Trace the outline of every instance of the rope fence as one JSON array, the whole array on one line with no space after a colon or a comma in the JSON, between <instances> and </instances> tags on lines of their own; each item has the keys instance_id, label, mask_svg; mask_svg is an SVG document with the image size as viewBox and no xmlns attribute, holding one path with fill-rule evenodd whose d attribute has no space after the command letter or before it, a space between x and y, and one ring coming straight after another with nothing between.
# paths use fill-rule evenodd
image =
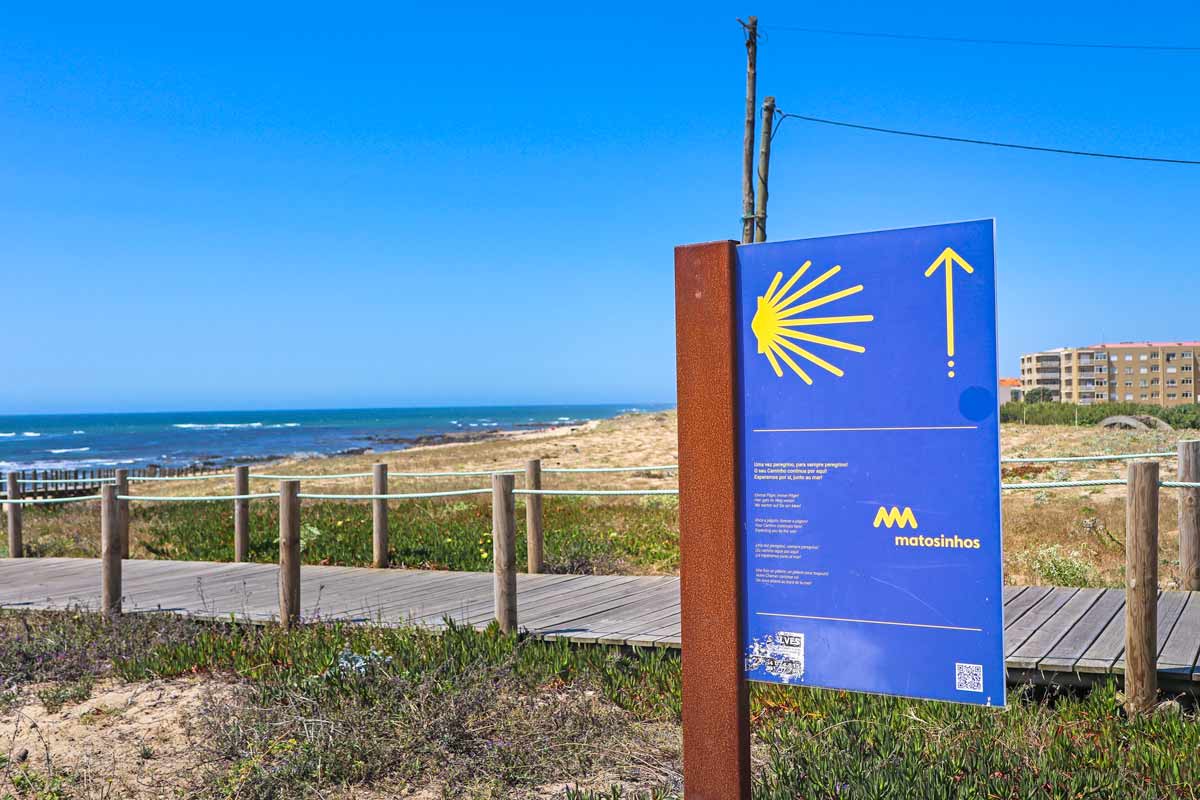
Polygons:
<instances>
[{"instance_id":1,"label":"rope fence","mask_svg":"<svg viewBox=\"0 0 1200 800\"><path fill-rule=\"evenodd\" d=\"M27 505L39 505L60 504L78 502L92 501L101 499L101 495L95 495L91 496L54 498L37 498L5 499L0 502L6 505L22 506Z\"/></svg>"},{"instance_id":2,"label":"rope fence","mask_svg":"<svg viewBox=\"0 0 1200 800\"><path fill-rule=\"evenodd\" d=\"M169 496L125 495L117 495L116 499L126 501L177 502L204 502L278 498L278 492L268 492L266 493L258 493L227 495L201 496L191 496L187 497Z\"/></svg>"},{"instance_id":3,"label":"rope fence","mask_svg":"<svg viewBox=\"0 0 1200 800\"><path fill-rule=\"evenodd\" d=\"M1024 482L1008 484L1001 484L1001 490L1036 489L1075 488L1120 485L1126 485L1126 479L1098 479L1094 480L1062 481L1038 482Z\"/></svg>"},{"instance_id":4,"label":"rope fence","mask_svg":"<svg viewBox=\"0 0 1200 800\"><path fill-rule=\"evenodd\" d=\"M298 497L305 499L330 500L399 500L478 495L491 493L491 488L471 488L469 489L429 492L370 494L299 493ZM521 496L678 496L679 489L612 490L602 489L555 490L513 489L513 495ZM278 498L277 491L232 495L186 496L117 495L117 499L125 501L158 502L210 502ZM1127 485L1125 478L1069 481L1002 483L1000 488L1005 491L1017 490L1081 488ZM101 495L56 498L44 498L0 499L0 504L25 505L46 505L96 501L101 499ZM1190 482L1165 480L1158 483L1159 488L1179 488L1200 489L1200 482Z\"/></svg>"},{"instance_id":5,"label":"rope fence","mask_svg":"<svg viewBox=\"0 0 1200 800\"><path fill-rule=\"evenodd\" d=\"M663 495L678 495L679 489L622 490L605 490L601 489L567 490L521 489L513 489L513 495L553 496L640 496Z\"/></svg>"},{"instance_id":6,"label":"rope fence","mask_svg":"<svg viewBox=\"0 0 1200 800\"><path fill-rule=\"evenodd\" d=\"M219 474L208 474L185 476L131 476L126 479L131 482L165 482L188 481L197 481L233 478L233 473L221 473Z\"/></svg>"},{"instance_id":7,"label":"rope fence","mask_svg":"<svg viewBox=\"0 0 1200 800\"><path fill-rule=\"evenodd\" d=\"M350 473L321 475L317 474L295 475L284 475L262 474L250 473L249 478L254 479L285 480L332 480L356 478L371 477L372 472L360 472L358 473Z\"/></svg>"},{"instance_id":8,"label":"rope fence","mask_svg":"<svg viewBox=\"0 0 1200 800\"><path fill-rule=\"evenodd\" d=\"M1177 453L1170 452L1148 453L1105 454L1082 456L1061 456L1018 458L1001 458L1001 464L1063 463L1070 462L1086 462L1176 457Z\"/></svg>"},{"instance_id":9,"label":"rope fence","mask_svg":"<svg viewBox=\"0 0 1200 800\"><path fill-rule=\"evenodd\" d=\"M307 493L301 492L296 495L300 498L309 499L336 500L392 500L429 498L486 494L492 494L492 488L474 488L468 489L433 492L388 494L341 494Z\"/></svg>"},{"instance_id":10,"label":"rope fence","mask_svg":"<svg viewBox=\"0 0 1200 800\"><path fill-rule=\"evenodd\" d=\"M1142 453L1101 454L1078 456L1006 457L1000 460L1001 464L1075 463L1171 458L1178 455L1174 452L1140 452ZM641 472L667 472L678 471L678 464L604 467L545 467L541 471L548 474L607 474ZM390 472L390 478L484 477L497 474L522 474L523 469L495 469L491 470L423 471ZM290 474L250 473L248 478L258 480L296 480L321 481L369 478L373 472L351 472L331 474ZM154 482L207 481L234 478L233 473L166 476L139 475L127 477L128 482ZM52 486L79 483L78 479L59 479L36 478L18 480L24 485ZM98 484L115 483L116 478L100 478L93 482Z\"/></svg>"},{"instance_id":11,"label":"rope fence","mask_svg":"<svg viewBox=\"0 0 1200 800\"><path fill-rule=\"evenodd\" d=\"M596 467L570 468L545 468L541 471L547 473L610 473L678 471L678 465L655 465L653 466Z\"/></svg>"},{"instance_id":12,"label":"rope fence","mask_svg":"<svg viewBox=\"0 0 1200 800\"><path fill-rule=\"evenodd\" d=\"M301 492L297 496L304 499L335 500L398 500L477 495L491 492L491 488L470 488L457 490L405 493L378 493L362 494ZM678 488L663 489L514 489L512 494L520 496L678 496ZM227 495L202 495L190 496L118 495L117 499L127 501L173 502L202 502L268 499L278 497L277 491ZM1002 483L1000 487L1003 491L1018 490L1080 488L1127 485L1125 478L1033 482ZM58 498L28 498L12 499L0 498L0 503L16 505L42 505L95 501L101 499L101 494ZM320 480L342 477L368 477L371 473L331 476L306 475L302 476L250 476L259 478L277 477L281 480ZM470 476L519 474L511 469L493 472L425 473L419 475L457 475ZM1157 484L1162 488L1200 488L1200 482L1193 482L1164 480ZM622 468L589 471L617 471L647 470L651 468ZM187 480L195 478L172 478L166 480ZM547 470L543 472L563 472L568 470ZM410 474L400 473L406 478ZM583 472L577 469L569 472ZM115 484L115 480L106 483Z\"/></svg>"}]
</instances>

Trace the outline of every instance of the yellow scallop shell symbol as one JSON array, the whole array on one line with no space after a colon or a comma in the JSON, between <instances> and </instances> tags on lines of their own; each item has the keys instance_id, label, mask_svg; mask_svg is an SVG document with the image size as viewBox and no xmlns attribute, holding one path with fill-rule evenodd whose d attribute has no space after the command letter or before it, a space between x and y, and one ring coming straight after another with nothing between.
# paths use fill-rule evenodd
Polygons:
<instances>
[{"instance_id":1,"label":"yellow scallop shell symbol","mask_svg":"<svg viewBox=\"0 0 1200 800\"><path fill-rule=\"evenodd\" d=\"M780 360L810 386L813 382L812 378L787 352L793 353L838 377L844 376L843 370L798 344L794 340L859 353L866 352L863 346L798 330L810 326L871 322L874 318L872 314L824 317L799 317L805 312L861 292L864 287L860 284L799 303L808 294L841 271L841 266L837 264L793 293L787 294L813 263L807 260L782 287L783 272L776 273L766 293L757 298L757 308L751 323L751 329L757 340L757 352L767 358L778 378L784 376Z\"/></svg>"}]
</instances>

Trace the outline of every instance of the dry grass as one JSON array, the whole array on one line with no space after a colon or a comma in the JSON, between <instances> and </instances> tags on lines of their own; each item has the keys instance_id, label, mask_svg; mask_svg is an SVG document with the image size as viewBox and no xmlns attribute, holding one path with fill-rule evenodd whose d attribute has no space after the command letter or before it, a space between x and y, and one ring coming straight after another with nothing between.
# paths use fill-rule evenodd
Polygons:
<instances>
[{"instance_id":1,"label":"dry grass","mask_svg":"<svg viewBox=\"0 0 1200 800\"><path fill-rule=\"evenodd\" d=\"M1120 586L1124 584L1125 499L1123 486L1011 491L1003 493L1003 520L1006 581L1011 584L1042 584ZM1069 426L1012 425L1002 426L1002 454L1006 457L1073 456L1118 453L1175 451L1178 441L1200 438L1200 431L1129 431ZM1036 481L1068 481L1125 477L1126 461L1107 462L1079 462L1004 467L1005 482ZM1178 509L1175 491L1164 489L1160 495L1159 572L1161 588L1179 588L1178 536ZM1163 480L1176 478L1174 458L1159 461Z\"/></svg>"}]
</instances>

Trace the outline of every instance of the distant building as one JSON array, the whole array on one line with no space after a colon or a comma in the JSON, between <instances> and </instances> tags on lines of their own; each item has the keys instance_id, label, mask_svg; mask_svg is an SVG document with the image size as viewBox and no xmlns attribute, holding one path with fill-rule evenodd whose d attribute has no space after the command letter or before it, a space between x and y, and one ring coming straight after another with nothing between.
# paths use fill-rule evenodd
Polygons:
<instances>
[{"instance_id":1,"label":"distant building","mask_svg":"<svg viewBox=\"0 0 1200 800\"><path fill-rule=\"evenodd\" d=\"M1022 394L1022 381L1018 378L999 378L999 384L998 399L1001 404L1014 401L1020 401Z\"/></svg>"},{"instance_id":2,"label":"distant building","mask_svg":"<svg viewBox=\"0 0 1200 800\"><path fill-rule=\"evenodd\" d=\"M1083 405L1104 402L1131 402L1170 407L1197 402L1194 382L1200 353L1200 341L1184 342L1128 342L1100 344L1079 348L1061 348L1023 355L1021 359L1021 391L1026 398L1035 388L1049 391L1048 400Z\"/></svg>"}]
</instances>

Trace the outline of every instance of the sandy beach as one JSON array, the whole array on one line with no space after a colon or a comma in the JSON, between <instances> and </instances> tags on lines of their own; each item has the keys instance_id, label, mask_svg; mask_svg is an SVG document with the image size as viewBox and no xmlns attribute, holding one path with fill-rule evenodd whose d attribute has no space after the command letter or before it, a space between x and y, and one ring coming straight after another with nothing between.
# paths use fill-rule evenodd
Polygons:
<instances>
[{"instance_id":1,"label":"sandy beach","mask_svg":"<svg viewBox=\"0 0 1200 800\"><path fill-rule=\"evenodd\" d=\"M384 449L362 454L283 460L253 465L252 473L278 475L321 475L369 472L374 463L387 463L391 474L390 487L393 492L432 491L488 485L487 476L407 478L396 474L408 472L475 472L523 468L527 459L540 458L544 468L659 466L677 463L676 414L670 411L625 414L614 418L539 430L500 431L482 438L417 446L396 450ZM641 472L555 475L544 478L546 488L666 488L676 486L675 472ZM211 480L137 483L135 493L167 496L228 494L230 478L215 478ZM304 485L349 492L364 492L370 487L370 478L305 481ZM255 479L254 491L266 491L272 479Z\"/></svg>"}]
</instances>

